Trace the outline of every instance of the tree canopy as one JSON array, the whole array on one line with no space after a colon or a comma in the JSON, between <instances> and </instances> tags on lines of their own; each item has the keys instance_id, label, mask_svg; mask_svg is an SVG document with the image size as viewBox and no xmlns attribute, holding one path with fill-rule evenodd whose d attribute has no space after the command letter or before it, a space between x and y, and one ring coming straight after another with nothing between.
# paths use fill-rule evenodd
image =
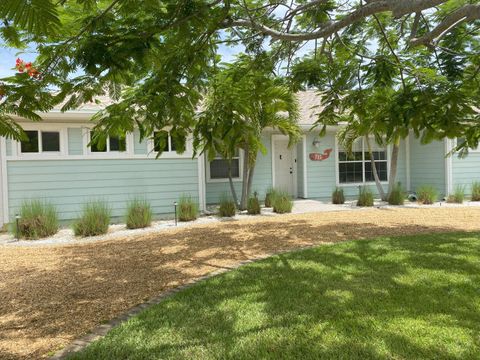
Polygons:
<instances>
[{"instance_id":1,"label":"tree canopy","mask_svg":"<svg viewBox=\"0 0 480 360\"><path fill-rule=\"evenodd\" d=\"M4 0L0 5L0 34L5 45L22 48L29 44L39 54L33 65L40 75L33 77L24 72L3 80L0 86L0 131L6 136L17 136L20 131L10 116L14 114L38 121L38 111L48 111L54 104L64 101L63 110L71 109L106 92L118 102L96 115L97 127L107 133L123 131L139 126L143 136L150 136L153 130L173 125L179 134L184 134L192 125L196 108L218 61L219 45L242 45L248 54L258 54L270 47L273 57L284 65L283 73L289 75L294 57L306 43L314 48L313 58L296 66L295 77L306 76L304 84L314 85L328 78L331 99L339 104L340 95L348 90L358 90L360 81L366 86L389 82L390 93L377 92L377 96L390 96L388 115L391 132L407 118L415 130L428 130L431 136L460 136L466 139L464 146L476 146L480 137L478 114L471 109L479 102L479 33L480 1L452 0L315 0L299 1L215 0L145 1L123 0ZM359 65L362 81L355 80ZM308 70L301 76L301 65ZM333 106L327 106L334 117Z\"/></svg>"}]
</instances>

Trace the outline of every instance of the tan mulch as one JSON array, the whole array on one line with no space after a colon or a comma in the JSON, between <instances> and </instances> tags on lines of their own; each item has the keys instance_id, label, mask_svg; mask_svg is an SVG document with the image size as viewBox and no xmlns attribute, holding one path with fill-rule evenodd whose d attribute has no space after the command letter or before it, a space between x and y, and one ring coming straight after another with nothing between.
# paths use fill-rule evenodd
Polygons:
<instances>
[{"instance_id":1,"label":"tan mulch","mask_svg":"<svg viewBox=\"0 0 480 360\"><path fill-rule=\"evenodd\" d=\"M165 231L154 235L125 239L73 245L34 247L0 246L0 359L39 358L59 349L96 326L157 295L168 289L221 268L230 267L242 261L272 253L310 245L381 236L454 231L480 231L480 208L438 208L434 209L382 209L348 212L328 212L225 222Z\"/></svg>"}]
</instances>

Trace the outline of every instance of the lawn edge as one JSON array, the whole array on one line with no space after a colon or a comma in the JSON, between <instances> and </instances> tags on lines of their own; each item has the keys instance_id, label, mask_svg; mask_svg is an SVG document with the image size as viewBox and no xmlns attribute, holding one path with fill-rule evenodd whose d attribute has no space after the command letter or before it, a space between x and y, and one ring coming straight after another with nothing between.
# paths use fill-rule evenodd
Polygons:
<instances>
[{"instance_id":1,"label":"lawn edge","mask_svg":"<svg viewBox=\"0 0 480 360\"><path fill-rule=\"evenodd\" d=\"M96 327L86 334L79 337L66 346L56 352L47 359L54 360L62 360L67 359L70 355L80 352L94 342L106 336L113 329L132 318L138 315L143 311L168 299L180 291L190 288L196 284L217 276L237 269L243 266L261 261L276 256L288 253L293 253L316 248L327 245L332 245L357 241L364 241L367 239L352 239L334 243L320 243L303 246L295 249L282 250L245 260L225 268L218 269L200 277L188 280L183 284L167 290L145 302L137 305L131 308L122 314ZM480 234L478 231L457 231L444 231L440 233L457 234ZM388 236L378 236L367 240L375 240L387 237ZM410 234L399 236L394 236L397 238L408 237L415 236ZM431 235L440 234L438 232L434 232L422 234L423 235Z\"/></svg>"},{"instance_id":2,"label":"lawn edge","mask_svg":"<svg viewBox=\"0 0 480 360\"><path fill-rule=\"evenodd\" d=\"M227 268L223 268L219 269L200 277L189 280L183 284L167 290L145 302L131 308L124 313L116 317L104 324L98 326L91 330L88 334L80 336L48 358L51 360L61 360L66 359L72 354L80 352L94 342L106 336L111 330L132 318L138 315L143 311L166 300L181 291L191 287L198 283L214 277L237 269L245 265L257 262L279 255L306 250L329 244L315 244L299 247L300 248L279 251L244 260ZM354 240L346 240L349 241L356 241Z\"/></svg>"}]
</instances>

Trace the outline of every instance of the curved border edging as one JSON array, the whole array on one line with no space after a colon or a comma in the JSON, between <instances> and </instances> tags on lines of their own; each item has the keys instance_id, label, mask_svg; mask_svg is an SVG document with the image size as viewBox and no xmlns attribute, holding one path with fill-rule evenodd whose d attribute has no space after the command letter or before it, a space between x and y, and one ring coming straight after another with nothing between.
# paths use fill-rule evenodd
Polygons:
<instances>
[{"instance_id":1,"label":"curved border edging","mask_svg":"<svg viewBox=\"0 0 480 360\"><path fill-rule=\"evenodd\" d=\"M257 262L278 255L314 248L323 245L321 243L304 246L294 249L280 251L245 260L229 267L216 270L205 275L188 281L180 286L167 290L147 301L131 308L126 312L102 325L97 326L89 333L78 338L65 347L58 351L47 359L54 360L64 360L70 355L81 351L95 341L107 335L107 333L116 327L150 307L158 304L177 293L194 285L200 282L216 276L239 268L245 265Z\"/></svg>"}]
</instances>

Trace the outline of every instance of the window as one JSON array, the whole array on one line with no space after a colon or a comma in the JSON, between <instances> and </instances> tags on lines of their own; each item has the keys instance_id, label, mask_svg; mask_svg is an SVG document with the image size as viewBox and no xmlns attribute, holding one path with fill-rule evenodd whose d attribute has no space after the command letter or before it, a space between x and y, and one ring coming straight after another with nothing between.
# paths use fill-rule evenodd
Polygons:
<instances>
[{"instance_id":1,"label":"window","mask_svg":"<svg viewBox=\"0 0 480 360\"><path fill-rule=\"evenodd\" d=\"M96 153L117 152L125 152L126 150L126 137L112 136L108 136L106 142L105 146L101 146L97 143L91 144L90 149L92 153ZM90 133L90 138L94 137L93 136L93 132Z\"/></svg>"},{"instance_id":2,"label":"window","mask_svg":"<svg viewBox=\"0 0 480 360\"><path fill-rule=\"evenodd\" d=\"M177 147L175 143L170 135L170 133L166 131L158 131L154 132L154 151L157 152L161 151L164 152L175 152Z\"/></svg>"},{"instance_id":3,"label":"window","mask_svg":"<svg viewBox=\"0 0 480 360\"><path fill-rule=\"evenodd\" d=\"M368 151L368 147L363 138L355 142L352 148L352 153L350 154L340 147L338 151L338 165L339 183L342 184L375 182L370 155ZM388 181L388 166L387 153L386 149L379 146L372 139L371 143L372 149L372 153L377 171L380 181Z\"/></svg>"},{"instance_id":4,"label":"window","mask_svg":"<svg viewBox=\"0 0 480 360\"><path fill-rule=\"evenodd\" d=\"M21 153L31 153L54 152L60 152L60 132L56 131L40 131L34 130L32 131L25 131L27 140L21 142L20 149L21 147Z\"/></svg>"},{"instance_id":5,"label":"window","mask_svg":"<svg viewBox=\"0 0 480 360\"><path fill-rule=\"evenodd\" d=\"M209 178L212 180L228 179L229 169L229 161L225 159L218 155L215 159L210 162L209 167ZM240 178L240 156L238 150L236 156L232 159L231 163L231 174L232 178L236 179Z\"/></svg>"}]
</instances>

